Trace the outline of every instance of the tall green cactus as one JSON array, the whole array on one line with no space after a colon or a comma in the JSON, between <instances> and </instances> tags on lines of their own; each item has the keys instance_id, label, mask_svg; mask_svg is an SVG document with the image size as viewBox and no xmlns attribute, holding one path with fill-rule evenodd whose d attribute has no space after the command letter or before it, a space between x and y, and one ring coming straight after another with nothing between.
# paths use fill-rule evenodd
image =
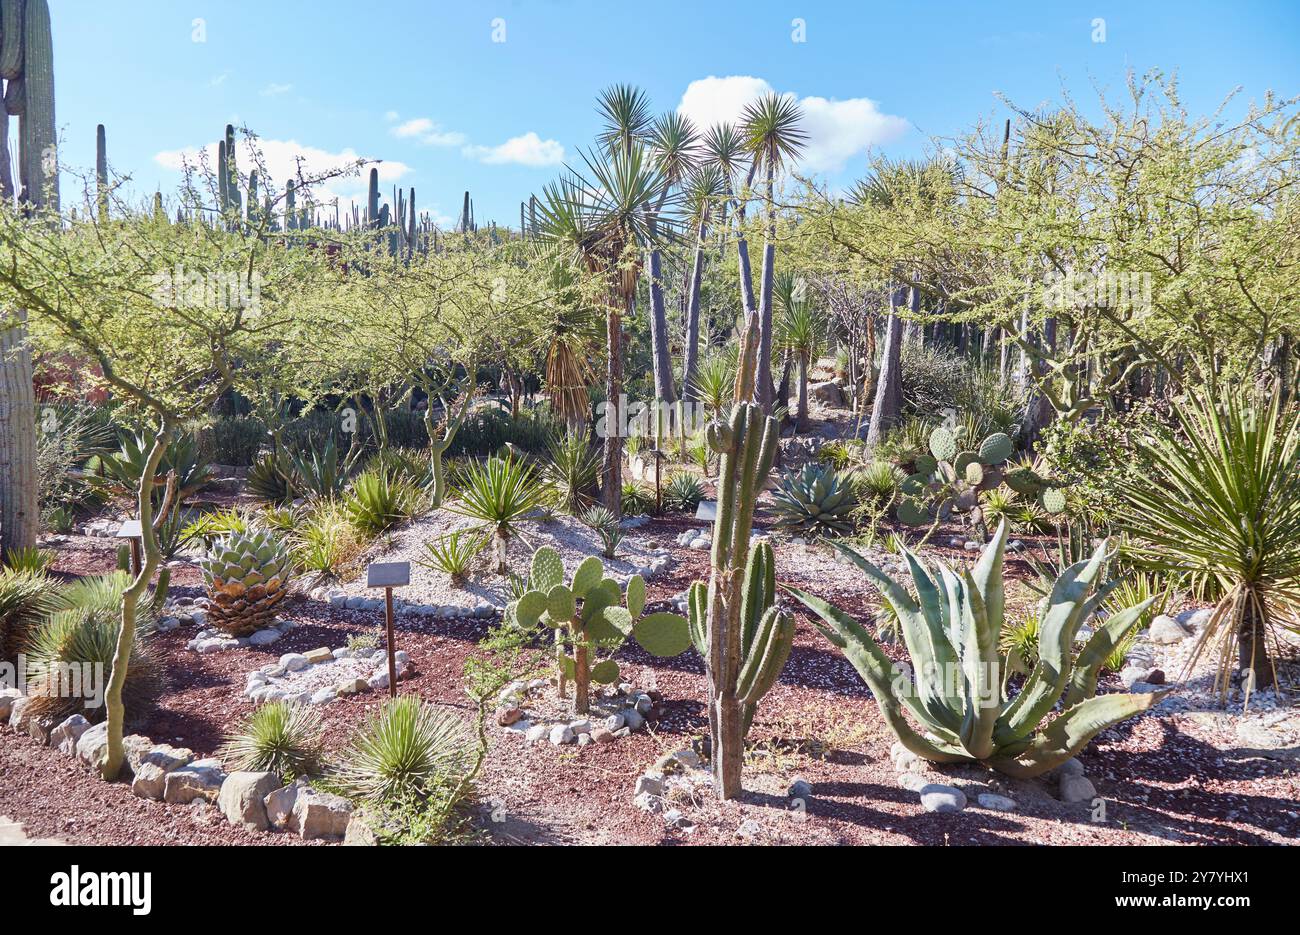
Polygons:
<instances>
[{"instance_id":1,"label":"tall green cactus","mask_svg":"<svg viewBox=\"0 0 1300 935\"><path fill-rule=\"evenodd\" d=\"M527 630L543 623L555 630L557 674L562 696L568 679L574 683L574 711L579 714L590 713L590 683L611 684L618 681L620 672L617 663L609 656L629 638L634 638L650 654L662 657L678 655L691 645L686 618L667 612L645 614L646 585L639 574L628 580L625 596L617 581L604 575L604 567L599 558L589 557L581 563L566 586L562 559L557 551L545 546L534 553L528 584L530 589L507 607L506 619ZM604 658L596 659L596 652L608 653Z\"/></svg>"},{"instance_id":2,"label":"tall green cactus","mask_svg":"<svg viewBox=\"0 0 1300 935\"><path fill-rule=\"evenodd\" d=\"M368 189L366 222L371 227L376 229L379 225L379 200L378 169L373 166L370 171Z\"/></svg>"},{"instance_id":3,"label":"tall green cactus","mask_svg":"<svg viewBox=\"0 0 1300 935\"><path fill-rule=\"evenodd\" d=\"M22 46L22 74L21 79L23 99L20 129L20 167L26 202L56 212L59 208L58 170L52 39L48 0L28 0L23 7Z\"/></svg>"},{"instance_id":4,"label":"tall green cactus","mask_svg":"<svg viewBox=\"0 0 1300 935\"><path fill-rule=\"evenodd\" d=\"M104 124L98 124L96 131L96 175L98 214L98 220L101 224L109 220L108 176L106 146L106 130Z\"/></svg>"},{"instance_id":5,"label":"tall green cactus","mask_svg":"<svg viewBox=\"0 0 1300 935\"><path fill-rule=\"evenodd\" d=\"M750 542L755 504L775 459L780 424L751 402L737 402L728 423L714 422L705 429L708 443L721 457L709 583L694 582L688 595L694 621L695 640L702 650L709 676L709 712L715 785L720 798L730 799L740 795L744 738L759 699L775 681L789 651L794 625L773 607L771 548L760 546L751 562Z\"/></svg>"},{"instance_id":6,"label":"tall green cactus","mask_svg":"<svg viewBox=\"0 0 1300 935\"><path fill-rule=\"evenodd\" d=\"M1025 779L1043 773L1077 754L1101 730L1149 708L1163 696L1155 693L1095 695L1098 670L1135 627L1154 598L1107 617L1076 655L1072 650L1080 627L1095 611L1109 588L1097 588L1106 556L1106 542L1098 546L1091 558L1067 567L1053 587L1040 623L1038 661L1015 698L1007 697L998 640L1004 620L1003 559L1008 529L1004 520L972 569L956 571L939 562L936 575L927 570L913 552L905 551L917 598L849 547L836 543L835 547L866 575L895 613L912 665L910 678L882 650L861 624L819 597L791 587L788 591L823 620L822 634L842 651L870 688L887 725L906 749L933 762L978 761L1006 774ZM1062 712L1046 723L1042 722L1060 699ZM917 731L903 714L905 708L922 728Z\"/></svg>"},{"instance_id":7,"label":"tall green cactus","mask_svg":"<svg viewBox=\"0 0 1300 935\"><path fill-rule=\"evenodd\" d=\"M445 477L444 456L467 417L474 395L477 364L473 360L466 365L466 378L461 390L461 398L453 414L451 400L446 397L455 373L453 366L443 390L442 406L447 418L439 433L433 414L433 392L429 393L423 419L428 434L433 482L430 509L440 508L445 497L446 482Z\"/></svg>"}]
</instances>

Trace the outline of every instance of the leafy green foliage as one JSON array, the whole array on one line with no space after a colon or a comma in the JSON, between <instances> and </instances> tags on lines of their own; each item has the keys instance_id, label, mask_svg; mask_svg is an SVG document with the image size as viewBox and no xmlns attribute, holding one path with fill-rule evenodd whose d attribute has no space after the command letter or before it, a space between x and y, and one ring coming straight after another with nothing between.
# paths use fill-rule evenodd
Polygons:
<instances>
[{"instance_id":1,"label":"leafy green foliage","mask_svg":"<svg viewBox=\"0 0 1300 935\"><path fill-rule=\"evenodd\" d=\"M621 505L622 513L627 516L635 516L647 514L653 511L655 507L655 500L653 492L637 482L629 480L623 483L621 498Z\"/></svg>"},{"instance_id":2,"label":"leafy green foliage","mask_svg":"<svg viewBox=\"0 0 1300 935\"><path fill-rule=\"evenodd\" d=\"M664 504L669 509L693 513L704 498L704 486L698 477L683 471L672 475L663 487L662 493Z\"/></svg>"},{"instance_id":3,"label":"leafy green foliage","mask_svg":"<svg viewBox=\"0 0 1300 935\"><path fill-rule=\"evenodd\" d=\"M475 530L455 530L436 540L425 542L426 557L416 561L423 566L448 574L453 583L458 585L463 583L485 543L483 535Z\"/></svg>"},{"instance_id":4,"label":"leafy green foliage","mask_svg":"<svg viewBox=\"0 0 1300 935\"><path fill-rule=\"evenodd\" d=\"M531 467L519 459L494 457L482 464L472 463L462 472L458 492L460 501L451 508L454 512L479 520L492 528L497 542L498 572L504 572L506 546L518 523L531 512L542 504L544 492Z\"/></svg>"},{"instance_id":5,"label":"leafy green foliage","mask_svg":"<svg viewBox=\"0 0 1300 935\"><path fill-rule=\"evenodd\" d=\"M277 701L259 706L241 722L237 729L228 735L218 754L232 771L268 771L288 782L300 777L315 776L321 771L323 726L319 710L313 706Z\"/></svg>"},{"instance_id":6,"label":"leafy green foliage","mask_svg":"<svg viewBox=\"0 0 1300 935\"><path fill-rule=\"evenodd\" d=\"M59 606L57 584L40 570L15 568L0 568L0 661L13 662L26 645L33 630Z\"/></svg>"},{"instance_id":7,"label":"leafy green foliage","mask_svg":"<svg viewBox=\"0 0 1300 935\"><path fill-rule=\"evenodd\" d=\"M390 477L385 471L371 469L362 473L355 478L344 500L344 508L353 526L367 535L377 535L415 516L421 508L420 492L408 482Z\"/></svg>"},{"instance_id":8,"label":"leafy green foliage","mask_svg":"<svg viewBox=\"0 0 1300 935\"><path fill-rule=\"evenodd\" d=\"M597 451L589 445L584 434L569 432L553 439L548 450L550 459L544 470L544 477L558 492L562 509L574 516L591 504L598 484L600 469L600 457Z\"/></svg>"},{"instance_id":9,"label":"leafy green foliage","mask_svg":"<svg viewBox=\"0 0 1300 935\"><path fill-rule=\"evenodd\" d=\"M618 520L607 508L595 506L584 512L581 518L582 522L595 531L602 541L602 554L607 559L615 559L616 551L624 536Z\"/></svg>"},{"instance_id":10,"label":"leafy green foliage","mask_svg":"<svg viewBox=\"0 0 1300 935\"><path fill-rule=\"evenodd\" d=\"M810 462L798 474L787 474L778 481L777 489L773 491L773 507L777 515L777 526L819 535L843 535L852 531L849 517L857 503L850 485L836 470Z\"/></svg>"}]
</instances>

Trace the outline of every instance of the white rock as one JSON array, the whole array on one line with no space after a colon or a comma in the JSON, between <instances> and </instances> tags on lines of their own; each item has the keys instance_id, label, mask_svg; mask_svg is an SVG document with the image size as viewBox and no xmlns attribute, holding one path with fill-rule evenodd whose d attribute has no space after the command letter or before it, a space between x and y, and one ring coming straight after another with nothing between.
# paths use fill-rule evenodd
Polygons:
<instances>
[{"instance_id":1,"label":"white rock","mask_svg":"<svg viewBox=\"0 0 1300 935\"><path fill-rule=\"evenodd\" d=\"M573 743L575 739L575 733L568 725L562 724L553 726L549 733L549 739L552 744L558 746Z\"/></svg>"},{"instance_id":2,"label":"white rock","mask_svg":"<svg viewBox=\"0 0 1300 935\"><path fill-rule=\"evenodd\" d=\"M1182 624L1167 615L1160 615L1153 620L1149 629L1148 638L1151 642L1160 645L1168 645L1179 642L1186 638L1189 634Z\"/></svg>"},{"instance_id":3,"label":"white rock","mask_svg":"<svg viewBox=\"0 0 1300 935\"><path fill-rule=\"evenodd\" d=\"M269 824L265 802L266 797L277 789L280 781L272 772L235 772L226 777L221 787L217 801L218 808L232 825L240 826L250 831L262 831L267 829Z\"/></svg>"},{"instance_id":4,"label":"white rock","mask_svg":"<svg viewBox=\"0 0 1300 935\"><path fill-rule=\"evenodd\" d=\"M283 634L277 629L269 628L256 631L249 638L250 645L255 646L264 646L275 642L281 638Z\"/></svg>"},{"instance_id":5,"label":"white rock","mask_svg":"<svg viewBox=\"0 0 1300 935\"><path fill-rule=\"evenodd\" d=\"M1015 800L1006 796L990 793L982 793L978 795L977 800L980 807L996 811L1010 812L1017 810L1017 804Z\"/></svg>"},{"instance_id":6,"label":"white rock","mask_svg":"<svg viewBox=\"0 0 1300 935\"><path fill-rule=\"evenodd\" d=\"M16 688L4 688L0 690L0 721L7 721L10 715L13 703L17 699L23 697L22 692Z\"/></svg>"},{"instance_id":7,"label":"white rock","mask_svg":"<svg viewBox=\"0 0 1300 935\"><path fill-rule=\"evenodd\" d=\"M309 787L298 794L293 806L292 820L299 835L304 839L342 839L346 832L352 809L351 802L335 794L320 792Z\"/></svg>"},{"instance_id":8,"label":"white rock","mask_svg":"<svg viewBox=\"0 0 1300 935\"><path fill-rule=\"evenodd\" d=\"M210 765L211 761L198 761L187 766L167 773L164 782L163 801L172 804L188 804L197 799L214 802L219 795L225 776L217 766Z\"/></svg>"},{"instance_id":9,"label":"white rock","mask_svg":"<svg viewBox=\"0 0 1300 935\"><path fill-rule=\"evenodd\" d=\"M92 769L98 769L106 758L107 754L107 723L105 722L93 726L82 733L76 744L76 755L78 760Z\"/></svg>"},{"instance_id":10,"label":"white rock","mask_svg":"<svg viewBox=\"0 0 1300 935\"><path fill-rule=\"evenodd\" d=\"M135 771L131 786L133 794L139 797L156 801L162 799L165 789L166 771L157 765L149 763L144 763Z\"/></svg>"},{"instance_id":11,"label":"white rock","mask_svg":"<svg viewBox=\"0 0 1300 935\"><path fill-rule=\"evenodd\" d=\"M21 696L12 700L9 713L9 724L12 729L19 732L25 732L31 719L30 708L31 699L27 696Z\"/></svg>"},{"instance_id":12,"label":"white rock","mask_svg":"<svg viewBox=\"0 0 1300 935\"><path fill-rule=\"evenodd\" d=\"M546 725L537 724L528 728L525 734L525 741L530 744L539 742L549 736L550 730Z\"/></svg>"},{"instance_id":13,"label":"white rock","mask_svg":"<svg viewBox=\"0 0 1300 935\"><path fill-rule=\"evenodd\" d=\"M310 703L316 705L328 703L334 700L337 695L337 691L335 687L325 687L318 690L311 696Z\"/></svg>"},{"instance_id":14,"label":"white rock","mask_svg":"<svg viewBox=\"0 0 1300 935\"><path fill-rule=\"evenodd\" d=\"M310 787L307 780L300 778L293 783L271 792L263 799L268 822L271 827L282 830L290 827L295 804L299 794Z\"/></svg>"},{"instance_id":15,"label":"white rock","mask_svg":"<svg viewBox=\"0 0 1300 935\"><path fill-rule=\"evenodd\" d=\"M961 790L955 787L941 784L927 784L921 788L919 793L922 806L928 812L944 813L949 812L958 812L964 809L966 805L966 796Z\"/></svg>"},{"instance_id":16,"label":"white rock","mask_svg":"<svg viewBox=\"0 0 1300 935\"><path fill-rule=\"evenodd\" d=\"M1061 801L1069 803L1090 802L1096 797L1097 793L1093 783L1086 776L1076 775L1074 776L1062 776L1059 789L1059 796Z\"/></svg>"},{"instance_id":17,"label":"white rock","mask_svg":"<svg viewBox=\"0 0 1300 935\"><path fill-rule=\"evenodd\" d=\"M74 714L61 722L51 731L49 741L51 746L68 756L75 756L77 742L90 726L85 717L79 714Z\"/></svg>"},{"instance_id":18,"label":"white rock","mask_svg":"<svg viewBox=\"0 0 1300 935\"><path fill-rule=\"evenodd\" d=\"M279 660L280 665L290 672L299 671L307 667L310 663L304 654L298 653L288 653L281 656Z\"/></svg>"}]
</instances>

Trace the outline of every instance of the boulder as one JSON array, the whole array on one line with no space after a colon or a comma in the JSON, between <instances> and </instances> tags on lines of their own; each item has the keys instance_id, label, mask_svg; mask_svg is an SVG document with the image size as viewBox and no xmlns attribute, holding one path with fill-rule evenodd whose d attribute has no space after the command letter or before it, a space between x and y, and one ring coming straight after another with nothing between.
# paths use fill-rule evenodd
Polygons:
<instances>
[{"instance_id":1,"label":"boulder","mask_svg":"<svg viewBox=\"0 0 1300 935\"><path fill-rule=\"evenodd\" d=\"M846 405L843 389L833 380L810 384L808 388L809 398L825 406L841 408Z\"/></svg>"},{"instance_id":2,"label":"boulder","mask_svg":"<svg viewBox=\"0 0 1300 935\"><path fill-rule=\"evenodd\" d=\"M281 638L283 634L279 630L273 629L265 629L254 632L249 638L249 642L251 646L265 646L275 642Z\"/></svg>"},{"instance_id":3,"label":"boulder","mask_svg":"<svg viewBox=\"0 0 1300 935\"><path fill-rule=\"evenodd\" d=\"M336 690L339 695L350 695L365 691L368 686L366 679L358 678L347 679L339 683Z\"/></svg>"},{"instance_id":4,"label":"boulder","mask_svg":"<svg viewBox=\"0 0 1300 935\"><path fill-rule=\"evenodd\" d=\"M270 792L264 800L265 809L269 824L276 829L292 829L292 819L294 807L299 794L311 787L305 779L300 778L293 783L276 790Z\"/></svg>"},{"instance_id":5,"label":"boulder","mask_svg":"<svg viewBox=\"0 0 1300 935\"><path fill-rule=\"evenodd\" d=\"M8 721L14 701L24 696L18 688L4 688L0 690L0 721Z\"/></svg>"},{"instance_id":6,"label":"boulder","mask_svg":"<svg viewBox=\"0 0 1300 935\"><path fill-rule=\"evenodd\" d=\"M139 797L151 800L161 800L164 794L167 771L152 763L142 763L135 771L131 786L133 794Z\"/></svg>"},{"instance_id":7,"label":"boulder","mask_svg":"<svg viewBox=\"0 0 1300 935\"><path fill-rule=\"evenodd\" d=\"M331 650L325 646L310 650L303 655L309 664L316 664L329 661L333 658Z\"/></svg>"},{"instance_id":8,"label":"boulder","mask_svg":"<svg viewBox=\"0 0 1300 935\"><path fill-rule=\"evenodd\" d=\"M977 796L977 801L980 807L996 811L1010 812L1017 810L1017 804L1015 800L1009 797L997 794L989 793L982 793Z\"/></svg>"},{"instance_id":9,"label":"boulder","mask_svg":"<svg viewBox=\"0 0 1300 935\"><path fill-rule=\"evenodd\" d=\"M350 816L342 844L346 846L375 846L379 843L377 836L363 811L356 811Z\"/></svg>"},{"instance_id":10,"label":"boulder","mask_svg":"<svg viewBox=\"0 0 1300 935\"><path fill-rule=\"evenodd\" d=\"M167 772L164 782L163 801L172 804L189 804L198 799L214 803L219 796L225 777L221 770L215 766L201 765L204 761L192 763L183 768Z\"/></svg>"},{"instance_id":11,"label":"boulder","mask_svg":"<svg viewBox=\"0 0 1300 935\"><path fill-rule=\"evenodd\" d=\"M75 747L77 759L91 769L98 770L106 758L108 742L107 735L107 723L100 723L89 728L79 737Z\"/></svg>"},{"instance_id":12,"label":"boulder","mask_svg":"<svg viewBox=\"0 0 1300 935\"><path fill-rule=\"evenodd\" d=\"M1061 776L1059 791L1059 797L1061 801L1069 803L1090 802L1096 797L1097 793L1093 783L1085 776L1081 775Z\"/></svg>"},{"instance_id":13,"label":"boulder","mask_svg":"<svg viewBox=\"0 0 1300 935\"><path fill-rule=\"evenodd\" d=\"M287 671L291 672L298 671L306 667L310 664L306 656L300 653L286 653L280 657L279 664Z\"/></svg>"},{"instance_id":14,"label":"boulder","mask_svg":"<svg viewBox=\"0 0 1300 935\"><path fill-rule=\"evenodd\" d=\"M42 745L50 745L50 735L59 722L57 718L48 716L44 717L31 717L27 719L27 731L30 737Z\"/></svg>"},{"instance_id":15,"label":"boulder","mask_svg":"<svg viewBox=\"0 0 1300 935\"><path fill-rule=\"evenodd\" d=\"M549 735L549 739L552 744L558 746L572 743L576 740L574 731L568 725L562 724L557 724L551 728Z\"/></svg>"},{"instance_id":16,"label":"boulder","mask_svg":"<svg viewBox=\"0 0 1300 935\"><path fill-rule=\"evenodd\" d=\"M84 716L78 714L74 714L63 720L51 731L49 739L50 745L66 756L75 756L77 742L80 738L91 726Z\"/></svg>"},{"instance_id":17,"label":"boulder","mask_svg":"<svg viewBox=\"0 0 1300 935\"><path fill-rule=\"evenodd\" d=\"M12 729L18 732L26 732L31 718L30 708L31 698L27 696L20 696L11 702L9 717L9 724Z\"/></svg>"},{"instance_id":18,"label":"boulder","mask_svg":"<svg viewBox=\"0 0 1300 935\"><path fill-rule=\"evenodd\" d=\"M292 817L293 826L303 839L342 839L346 833L353 806L348 800L335 794L320 792L309 787L300 792L294 803Z\"/></svg>"},{"instance_id":19,"label":"boulder","mask_svg":"<svg viewBox=\"0 0 1300 935\"><path fill-rule=\"evenodd\" d=\"M166 744L151 745L137 753L129 753L127 758L133 770L137 771L145 764L156 766L166 773L189 765L194 759L193 751L187 748L181 748Z\"/></svg>"},{"instance_id":20,"label":"boulder","mask_svg":"<svg viewBox=\"0 0 1300 935\"><path fill-rule=\"evenodd\" d=\"M951 812L958 812L964 809L966 805L966 796L961 790L955 787L941 784L927 784L920 789L919 794L923 808L928 812L944 813Z\"/></svg>"},{"instance_id":21,"label":"boulder","mask_svg":"<svg viewBox=\"0 0 1300 935\"><path fill-rule=\"evenodd\" d=\"M1149 629L1148 638L1151 642L1160 645L1167 645L1179 642L1190 635L1183 625L1173 618L1167 615L1160 615L1153 620Z\"/></svg>"},{"instance_id":22,"label":"boulder","mask_svg":"<svg viewBox=\"0 0 1300 935\"><path fill-rule=\"evenodd\" d=\"M217 801L218 808L232 825L240 826L250 831L262 831L267 829L269 824L265 802L266 797L279 787L279 780L273 773L265 771L255 772L238 771L227 776L221 786Z\"/></svg>"}]
</instances>

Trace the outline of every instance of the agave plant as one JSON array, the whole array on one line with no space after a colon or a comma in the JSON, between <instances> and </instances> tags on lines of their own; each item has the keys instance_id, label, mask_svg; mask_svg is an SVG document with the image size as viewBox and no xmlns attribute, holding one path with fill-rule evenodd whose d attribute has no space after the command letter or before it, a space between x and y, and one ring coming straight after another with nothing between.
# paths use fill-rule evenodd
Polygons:
<instances>
[{"instance_id":1,"label":"agave plant","mask_svg":"<svg viewBox=\"0 0 1300 935\"><path fill-rule=\"evenodd\" d=\"M799 473L784 475L773 492L773 508L777 515L776 526L821 535L843 535L852 531L849 515L857 504L851 488L835 470L810 462Z\"/></svg>"},{"instance_id":2,"label":"agave plant","mask_svg":"<svg viewBox=\"0 0 1300 935\"><path fill-rule=\"evenodd\" d=\"M1099 597L1094 593L1106 559L1106 543L1099 545L1088 560L1071 565L1055 583L1039 625L1037 660L1016 696L1006 698L998 640L1004 624L1003 559L1008 526L1003 522L972 569L958 572L941 563L933 575L910 550L905 552L917 593L915 600L886 574L845 545L836 546L877 587L896 613L912 666L912 678L898 669L861 624L819 597L791 587L790 592L822 620L821 632L843 652L871 689L886 724L906 749L932 762L979 761L1005 774L1025 778L1040 774L1076 755L1099 731L1150 708L1163 696L1158 693L1094 695L1099 670L1118 643L1135 627L1146 605L1140 604L1112 616L1099 626L1076 657L1070 652L1082 622L1090 615ZM1063 711L1043 724L1063 695ZM912 715L921 730L910 725L903 710Z\"/></svg>"},{"instance_id":3,"label":"agave plant","mask_svg":"<svg viewBox=\"0 0 1300 935\"><path fill-rule=\"evenodd\" d=\"M594 506L585 512L581 517L581 521L596 532L602 541L603 555L606 559L614 559L617 548L624 536L618 519L604 507Z\"/></svg>"},{"instance_id":4,"label":"agave plant","mask_svg":"<svg viewBox=\"0 0 1300 935\"><path fill-rule=\"evenodd\" d=\"M485 543L483 535L475 530L457 530L449 533L442 538L424 543L427 556L416 561L421 566L447 574L455 585L463 584L475 559L482 550Z\"/></svg>"},{"instance_id":5,"label":"agave plant","mask_svg":"<svg viewBox=\"0 0 1300 935\"><path fill-rule=\"evenodd\" d=\"M321 766L323 727L319 709L310 706L278 701L260 706L227 736L218 754L232 770L257 772L268 771L286 781L317 774Z\"/></svg>"},{"instance_id":6,"label":"agave plant","mask_svg":"<svg viewBox=\"0 0 1300 935\"><path fill-rule=\"evenodd\" d=\"M594 493L598 485L600 470L600 460L598 452L589 445L585 436L579 433L569 432L552 440L549 446L550 463L545 466L544 476L559 493L561 508L575 516L594 502Z\"/></svg>"},{"instance_id":7,"label":"agave plant","mask_svg":"<svg viewBox=\"0 0 1300 935\"><path fill-rule=\"evenodd\" d=\"M338 448L332 436L328 436L322 445L310 447L304 451L290 453L290 467L291 487L302 496L311 498L328 499L340 496L346 487L348 469L340 461Z\"/></svg>"},{"instance_id":8,"label":"agave plant","mask_svg":"<svg viewBox=\"0 0 1300 935\"><path fill-rule=\"evenodd\" d=\"M213 478L211 468L194 438L188 435L177 435L167 445L157 471L159 480L174 469L177 478L176 497L177 504L206 486ZM131 493L138 489L140 479L154 441L153 435L147 432L125 436L117 452L103 455L98 459L101 471L110 481L110 486L121 492ZM161 500L162 492L160 488L156 494Z\"/></svg>"},{"instance_id":9,"label":"agave plant","mask_svg":"<svg viewBox=\"0 0 1300 935\"><path fill-rule=\"evenodd\" d=\"M235 532L220 540L199 564L209 593L208 618L213 625L237 637L249 634L272 624L276 606L288 592L292 563L287 547L279 536L268 530L256 530L246 533Z\"/></svg>"},{"instance_id":10,"label":"agave plant","mask_svg":"<svg viewBox=\"0 0 1300 935\"><path fill-rule=\"evenodd\" d=\"M249 470L246 479L247 488L255 497L270 503L281 503L291 499L294 493L291 478L291 468L287 466L284 457L276 453L270 453L256 460Z\"/></svg>"},{"instance_id":11,"label":"agave plant","mask_svg":"<svg viewBox=\"0 0 1300 935\"><path fill-rule=\"evenodd\" d=\"M506 558L509 540L520 520L542 503L543 492L531 468L521 460L513 458L491 458L484 464L472 464L465 470L459 494L460 499L453 511L480 521L492 528L494 551L499 575L507 572Z\"/></svg>"},{"instance_id":12,"label":"agave plant","mask_svg":"<svg viewBox=\"0 0 1300 935\"><path fill-rule=\"evenodd\" d=\"M686 512L694 512L703 498L705 492L703 484L695 475L684 472L679 472L674 474L664 486L663 491L664 504L669 508Z\"/></svg>"},{"instance_id":13,"label":"agave plant","mask_svg":"<svg viewBox=\"0 0 1300 935\"><path fill-rule=\"evenodd\" d=\"M386 471L371 468L357 476L344 502L344 507L353 525L359 530L370 535L377 535L414 516L420 509L420 492L407 481L390 476Z\"/></svg>"}]
</instances>

